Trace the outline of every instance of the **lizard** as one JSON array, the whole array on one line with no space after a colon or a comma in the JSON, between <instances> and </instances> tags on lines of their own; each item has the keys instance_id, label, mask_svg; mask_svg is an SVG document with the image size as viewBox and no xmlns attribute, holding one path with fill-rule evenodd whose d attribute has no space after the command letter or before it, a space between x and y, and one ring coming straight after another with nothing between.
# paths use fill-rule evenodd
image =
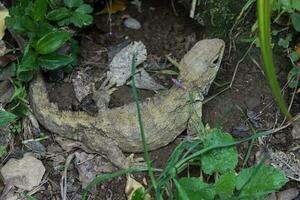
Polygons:
<instances>
[{"instance_id":1,"label":"lizard","mask_svg":"<svg viewBox=\"0 0 300 200\"><path fill-rule=\"evenodd\" d=\"M123 106L114 108L103 108L95 117L83 111L63 111L59 110L56 104L49 101L44 79L41 74L37 74L30 84L29 91L29 100L33 113L41 125L45 128L54 133L67 138L80 141L90 149L96 152L105 154L110 161L119 168L128 168L130 164L123 152L143 152L139 126L136 114L137 110L135 102L129 103ZM174 85L169 89L161 91L156 94L151 98L143 101L140 104L146 140L149 150L154 150L164 146L171 142L186 129L190 127L191 119L195 117L190 111L190 107L188 93L196 97L202 97L207 92L215 77L219 69L224 52L225 44L223 40L219 39L205 39L197 42L184 56L178 65L179 69L179 74L178 78L184 84L185 88L179 88ZM194 103L194 107L201 117L203 97Z\"/></svg>"}]
</instances>

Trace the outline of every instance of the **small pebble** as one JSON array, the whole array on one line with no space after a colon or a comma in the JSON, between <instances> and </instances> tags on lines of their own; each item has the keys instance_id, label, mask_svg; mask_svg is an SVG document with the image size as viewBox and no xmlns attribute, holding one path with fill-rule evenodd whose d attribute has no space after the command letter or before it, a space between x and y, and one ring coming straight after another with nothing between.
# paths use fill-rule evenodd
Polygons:
<instances>
[{"instance_id":1,"label":"small pebble","mask_svg":"<svg viewBox=\"0 0 300 200\"><path fill-rule=\"evenodd\" d=\"M137 30L141 28L141 25L139 21L134 18L130 17L126 19L125 19L123 23L124 23L125 27L132 29L133 29Z\"/></svg>"},{"instance_id":2,"label":"small pebble","mask_svg":"<svg viewBox=\"0 0 300 200\"><path fill-rule=\"evenodd\" d=\"M42 162L34 157L30 154L25 154L23 158L19 160L15 159L10 159L1 169L1 174L3 178L4 183L6 184L10 184L17 187L28 191L32 190L35 186L39 185L45 172L45 168Z\"/></svg>"},{"instance_id":3,"label":"small pebble","mask_svg":"<svg viewBox=\"0 0 300 200\"><path fill-rule=\"evenodd\" d=\"M295 198L296 196L297 198L298 193L299 193L297 189L295 188L291 188L286 190L285 190L278 193L277 194L277 200L291 200Z\"/></svg>"}]
</instances>

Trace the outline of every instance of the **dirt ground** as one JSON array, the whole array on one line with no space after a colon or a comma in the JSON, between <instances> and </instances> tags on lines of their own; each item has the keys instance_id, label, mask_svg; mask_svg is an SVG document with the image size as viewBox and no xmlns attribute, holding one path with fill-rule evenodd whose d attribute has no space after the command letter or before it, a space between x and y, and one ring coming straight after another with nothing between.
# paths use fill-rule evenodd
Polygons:
<instances>
[{"instance_id":1,"label":"dirt ground","mask_svg":"<svg viewBox=\"0 0 300 200\"><path fill-rule=\"evenodd\" d=\"M105 71L110 58L109 52L117 45L127 40L132 41L142 41L147 48L149 61L165 67L169 67L166 61L165 55L170 54L178 60L198 41L204 38L214 38L210 35L209 28L201 25L189 18L184 8L176 4L176 10L180 16L175 16L169 0L154 0L152 1L143 1L142 12L138 12L134 5L130 5L126 11L112 15L111 29L113 34L108 36L109 27L107 15L99 15L94 18L94 25L79 33L77 37L80 41L81 51L79 65L76 71L88 68L87 73L101 76ZM252 134L245 124L247 117L254 116L257 131L271 129L283 120L274 102L261 68L252 61L255 60L260 66L260 52L254 46L244 61L240 63L232 88L215 97L203 106L203 121L213 127L220 127L231 134L236 138L242 138ZM84 110L93 114L96 109L91 97L87 97L83 102L77 102L71 80L74 71L71 75L66 75L63 80L59 80L62 75L58 73L49 75L47 84L50 100L58 104L59 108L65 110ZM52 156L45 156L42 160L47 169L47 183L43 184L43 189L34 196L38 199L60 199L60 186L61 174ZM219 72L216 79L216 83L223 84L230 82L236 66L248 47L244 43L229 54L226 52ZM119 200L126 199L125 190L126 177L119 177L98 186L93 195L95 199L112 199ZM287 151L292 146L297 146L292 138L290 129L286 129L266 139L267 145L278 150ZM154 167L163 168L171 152L181 140L185 133L167 146L150 153ZM68 199L79 199L82 191L78 173L72 162L68 171ZM134 100L131 94L130 87L124 86L112 95L109 107L118 107ZM65 158L79 148L73 149L69 152L59 146L56 136L49 133L50 137L47 141L42 142L46 149L57 154L61 154ZM278 73L282 86L286 81L287 75L285 64L289 62L282 56L275 56L278 69ZM122 23L122 16L127 14L135 18L142 24L142 28L138 30L128 29ZM151 73L157 81L167 87L171 85L171 76ZM214 84L211 88L207 97L211 97L227 86L220 87ZM300 111L300 100L298 96L294 101L292 112L294 114ZM142 99L150 97L155 93L144 90L138 90ZM240 154L246 154L247 144L239 145ZM255 163L255 152L253 151L248 164L251 165ZM285 89L286 99L289 100L292 93L291 89ZM137 180L143 180L145 174L136 175ZM50 81L56 78L60 81ZM229 40L224 37L228 45ZM243 109L244 115L239 109ZM257 145L255 151L259 150ZM294 182L289 185L296 185Z\"/></svg>"}]
</instances>

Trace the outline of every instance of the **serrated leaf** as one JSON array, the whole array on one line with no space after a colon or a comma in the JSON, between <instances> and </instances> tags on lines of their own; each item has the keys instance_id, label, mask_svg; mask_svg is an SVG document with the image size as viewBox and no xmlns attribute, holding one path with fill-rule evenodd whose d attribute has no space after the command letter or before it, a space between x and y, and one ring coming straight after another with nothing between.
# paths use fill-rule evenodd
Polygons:
<instances>
[{"instance_id":1,"label":"serrated leaf","mask_svg":"<svg viewBox=\"0 0 300 200\"><path fill-rule=\"evenodd\" d=\"M0 110L0 126L2 126L10 123L16 120L17 116L11 113L4 110Z\"/></svg>"},{"instance_id":2,"label":"serrated leaf","mask_svg":"<svg viewBox=\"0 0 300 200\"><path fill-rule=\"evenodd\" d=\"M288 180L286 176L281 171L277 169L272 166L268 166L264 164L261 165L245 169L242 170L237 177L236 186L237 190L241 190L240 193L239 197L240 199L252 197L253 199L257 198L261 198L265 196L270 193L274 192L278 190L287 183Z\"/></svg>"},{"instance_id":3,"label":"serrated leaf","mask_svg":"<svg viewBox=\"0 0 300 200\"><path fill-rule=\"evenodd\" d=\"M201 165L202 169L205 173L210 175L216 172L223 173L227 171L232 170L236 167L238 160L238 155L237 150L235 146L234 146L226 148L214 149L204 154L201 158ZM206 136L204 140L204 148L234 142L234 140L230 134L222 131L223 130L217 129L212 129Z\"/></svg>"},{"instance_id":4,"label":"serrated leaf","mask_svg":"<svg viewBox=\"0 0 300 200\"><path fill-rule=\"evenodd\" d=\"M72 23L76 26L82 28L80 27L86 26L92 24L93 18L91 15L83 14L78 12L74 12L70 20L71 20Z\"/></svg>"},{"instance_id":5,"label":"serrated leaf","mask_svg":"<svg viewBox=\"0 0 300 200\"><path fill-rule=\"evenodd\" d=\"M39 21L43 20L47 11L48 5L48 4L47 0L35 0L35 1L32 8L32 14L33 18L35 21Z\"/></svg>"},{"instance_id":6,"label":"serrated leaf","mask_svg":"<svg viewBox=\"0 0 300 200\"><path fill-rule=\"evenodd\" d=\"M300 32L300 14L299 14L295 12L291 14L291 19L293 26L296 31Z\"/></svg>"},{"instance_id":7,"label":"serrated leaf","mask_svg":"<svg viewBox=\"0 0 300 200\"><path fill-rule=\"evenodd\" d=\"M26 50L22 59L22 62L18 65L17 70L17 78L22 81L24 81L26 82L31 80L33 76L33 72L38 68L37 59L37 54L36 52L29 49L27 51ZM27 48L29 48L28 46Z\"/></svg>"},{"instance_id":8,"label":"serrated leaf","mask_svg":"<svg viewBox=\"0 0 300 200\"><path fill-rule=\"evenodd\" d=\"M70 38L70 33L69 33L65 31L54 31L47 34L37 41L36 48L37 52L41 54L47 54L51 53L55 51L59 48L65 44L65 42L69 40Z\"/></svg>"},{"instance_id":9,"label":"serrated leaf","mask_svg":"<svg viewBox=\"0 0 300 200\"><path fill-rule=\"evenodd\" d=\"M67 8L63 7L61 8L55 9L48 13L47 15L47 19L53 21L59 21L65 18L70 16L71 14L69 10Z\"/></svg>"},{"instance_id":10,"label":"serrated leaf","mask_svg":"<svg viewBox=\"0 0 300 200\"><path fill-rule=\"evenodd\" d=\"M300 48L297 48L296 51L292 51L289 56L290 56L290 57L293 62L295 62L299 59L300 55Z\"/></svg>"},{"instance_id":11,"label":"serrated leaf","mask_svg":"<svg viewBox=\"0 0 300 200\"><path fill-rule=\"evenodd\" d=\"M289 41L285 40L287 39L280 38L278 42L278 45L284 48L288 48L289 46Z\"/></svg>"},{"instance_id":12,"label":"serrated leaf","mask_svg":"<svg viewBox=\"0 0 300 200\"><path fill-rule=\"evenodd\" d=\"M186 178L181 178L178 182L180 186L179 190L183 190L182 194L183 194L180 199L186 199L185 196L187 196L189 200L194 200L198 199L205 200L213 200L216 194L212 186L203 182L198 178L193 177L189 178L185 177ZM176 187L178 188L178 184Z\"/></svg>"},{"instance_id":13,"label":"serrated leaf","mask_svg":"<svg viewBox=\"0 0 300 200\"><path fill-rule=\"evenodd\" d=\"M34 34L37 30L37 23L32 19L28 16L24 16L19 19L23 30L25 30L32 34Z\"/></svg>"},{"instance_id":14,"label":"serrated leaf","mask_svg":"<svg viewBox=\"0 0 300 200\"><path fill-rule=\"evenodd\" d=\"M67 65L73 61L72 57L67 55L61 55L54 53L53 54L43 55L38 57L38 63L41 68L48 70L54 70L59 68L60 67Z\"/></svg>"},{"instance_id":15,"label":"serrated leaf","mask_svg":"<svg viewBox=\"0 0 300 200\"><path fill-rule=\"evenodd\" d=\"M225 197L228 198L232 196L235 188L236 180L236 176L234 172L227 172L219 177L219 179L215 182L214 187L216 192L220 197L225 198Z\"/></svg>"},{"instance_id":16,"label":"serrated leaf","mask_svg":"<svg viewBox=\"0 0 300 200\"><path fill-rule=\"evenodd\" d=\"M90 5L86 4L83 4L79 6L75 11L76 12L78 12L82 14L88 14L92 13L93 9Z\"/></svg>"},{"instance_id":17,"label":"serrated leaf","mask_svg":"<svg viewBox=\"0 0 300 200\"><path fill-rule=\"evenodd\" d=\"M83 5L83 0L64 0L65 5L70 8L77 7L79 7L82 3Z\"/></svg>"}]
</instances>

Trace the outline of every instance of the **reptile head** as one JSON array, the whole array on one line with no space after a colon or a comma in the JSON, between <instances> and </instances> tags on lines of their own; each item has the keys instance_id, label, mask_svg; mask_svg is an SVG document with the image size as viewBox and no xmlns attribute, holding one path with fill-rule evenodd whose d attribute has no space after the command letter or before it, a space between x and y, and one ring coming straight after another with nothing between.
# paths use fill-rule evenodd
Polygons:
<instances>
[{"instance_id":1,"label":"reptile head","mask_svg":"<svg viewBox=\"0 0 300 200\"><path fill-rule=\"evenodd\" d=\"M206 39L200 41L193 46L191 50L187 53L181 61L180 66L180 79L185 83L188 88L194 87L201 88L206 88L210 86L214 79L217 73L220 66L224 51L225 45L224 41L220 39Z\"/></svg>"}]
</instances>

